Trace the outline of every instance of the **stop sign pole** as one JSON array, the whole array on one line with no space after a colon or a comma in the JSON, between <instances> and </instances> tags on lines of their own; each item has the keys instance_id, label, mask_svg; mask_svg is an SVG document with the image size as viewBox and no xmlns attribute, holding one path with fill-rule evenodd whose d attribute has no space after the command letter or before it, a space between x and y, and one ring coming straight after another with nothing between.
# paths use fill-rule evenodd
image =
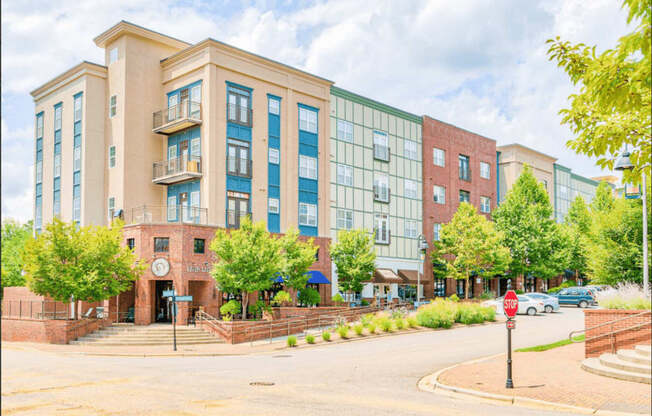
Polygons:
<instances>
[{"instance_id":1,"label":"stop sign pole","mask_svg":"<svg viewBox=\"0 0 652 416\"><path fill-rule=\"evenodd\" d=\"M511 354L512 350L511 341L511 333L513 326L514 328L513 320L518 310L518 298L516 294L513 290L508 290L504 297L503 306L504 313L508 319L506 324L507 330L507 373L506 388L511 389L513 388L512 373L512 358Z\"/></svg>"}]
</instances>

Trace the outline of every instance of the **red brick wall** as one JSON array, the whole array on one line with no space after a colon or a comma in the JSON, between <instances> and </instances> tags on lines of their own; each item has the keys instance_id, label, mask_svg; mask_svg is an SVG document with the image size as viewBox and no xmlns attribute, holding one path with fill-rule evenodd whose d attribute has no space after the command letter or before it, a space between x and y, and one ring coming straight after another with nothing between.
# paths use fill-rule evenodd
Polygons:
<instances>
[{"instance_id":1,"label":"red brick wall","mask_svg":"<svg viewBox=\"0 0 652 416\"><path fill-rule=\"evenodd\" d=\"M652 313L649 312L641 316L624 319L611 325L607 325L586 331L586 340L600 335L634 326L640 324L647 323L647 325L639 328L625 331L615 334L613 338L607 335L585 342L585 357L595 357L607 352L612 352L612 341L615 350L627 348L632 348L636 345L643 344L649 344L652 336L650 323ZM645 311L635 310L616 310L610 309L602 310L584 310L585 322L585 328L589 328L618 319L639 314Z\"/></svg>"},{"instance_id":2,"label":"red brick wall","mask_svg":"<svg viewBox=\"0 0 652 416\"><path fill-rule=\"evenodd\" d=\"M109 320L50 320L18 319L8 318L2 317L1 334L2 341L25 342L51 343L56 344L66 344L70 341L94 331L102 327L110 325Z\"/></svg>"},{"instance_id":3,"label":"red brick wall","mask_svg":"<svg viewBox=\"0 0 652 416\"><path fill-rule=\"evenodd\" d=\"M433 236L433 224L438 223L444 224L451 220L459 205L459 191L464 190L470 192L470 203L477 207L479 212L481 195L491 198L491 209L496 207L496 141L467 131L446 123L424 116L423 121L423 234L431 244ZM470 160L471 178L470 182L459 179L458 158L460 154L469 156ZM426 260L424 267L424 274L428 283L424 285L424 296L430 299L433 295L432 264ZM446 187L446 204L436 204L433 199L433 185ZM433 151L435 147L445 151L445 167L435 166L433 162ZM490 179L480 178L480 162L490 163L491 169ZM455 293L454 284L451 289L447 281L447 295ZM429 249L426 258L431 258ZM485 215L490 218L489 214Z\"/></svg>"}]
</instances>

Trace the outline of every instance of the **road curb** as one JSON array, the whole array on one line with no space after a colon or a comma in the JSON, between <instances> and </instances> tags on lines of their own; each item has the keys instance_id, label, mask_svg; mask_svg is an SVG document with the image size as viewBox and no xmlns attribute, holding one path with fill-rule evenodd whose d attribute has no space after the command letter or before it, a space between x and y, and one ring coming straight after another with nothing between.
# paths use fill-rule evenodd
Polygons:
<instances>
[{"instance_id":1,"label":"road curb","mask_svg":"<svg viewBox=\"0 0 652 416\"><path fill-rule=\"evenodd\" d=\"M511 405L528 408L570 412L582 414L590 414L598 416L641 416L641 413L620 412L582 407L516 396L509 396L490 393L459 387L446 385L438 381L439 376L443 373L462 365L472 364L486 361L505 354L501 353L460 363L441 369L434 373L424 376L418 381L417 385L420 390L456 398L469 399L486 402L491 402L495 404L507 406Z\"/></svg>"}]
</instances>

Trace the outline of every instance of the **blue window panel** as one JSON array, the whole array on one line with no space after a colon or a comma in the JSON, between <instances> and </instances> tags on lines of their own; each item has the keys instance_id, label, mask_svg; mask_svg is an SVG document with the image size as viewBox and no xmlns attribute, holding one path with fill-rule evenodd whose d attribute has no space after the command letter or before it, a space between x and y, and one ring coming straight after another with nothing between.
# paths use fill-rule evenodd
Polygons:
<instances>
[{"instance_id":1,"label":"blue window panel","mask_svg":"<svg viewBox=\"0 0 652 416\"><path fill-rule=\"evenodd\" d=\"M318 194L315 192L310 192L299 190L299 194L298 196L299 202L317 205L318 203Z\"/></svg>"},{"instance_id":2,"label":"blue window panel","mask_svg":"<svg viewBox=\"0 0 652 416\"><path fill-rule=\"evenodd\" d=\"M280 232L280 215L278 214L274 214L268 213L268 230L269 232L278 233Z\"/></svg>"},{"instance_id":3,"label":"blue window panel","mask_svg":"<svg viewBox=\"0 0 652 416\"><path fill-rule=\"evenodd\" d=\"M191 140L198 138L200 138L200 128L196 127L182 132L171 135L168 138L168 148L172 146L177 145L177 155L180 155L181 150L178 144L184 141L188 141L188 151L191 152ZM200 147L201 150L201 144Z\"/></svg>"},{"instance_id":4,"label":"blue window panel","mask_svg":"<svg viewBox=\"0 0 652 416\"><path fill-rule=\"evenodd\" d=\"M43 148L43 140L42 138L38 138L36 142L36 149L37 151L41 151Z\"/></svg>"},{"instance_id":5,"label":"blue window panel","mask_svg":"<svg viewBox=\"0 0 652 416\"><path fill-rule=\"evenodd\" d=\"M299 154L308 156L316 158L318 158L318 148L315 146L308 145L301 143L299 145Z\"/></svg>"},{"instance_id":6,"label":"blue window panel","mask_svg":"<svg viewBox=\"0 0 652 416\"><path fill-rule=\"evenodd\" d=\"M272 164L268 164L268 181L270 186L273 185L280 185L280 166L278 165Z\"/></svg>"},{"instance_id":7,"label":"blue window panel","mask_svg":"<svg viewBox=\"0 0 652 416\"><path fill-rule=\"evenodd\" d=\"M318 236L318 228L316 227L300 225L299 226L300 235L311 236Z\"/></svg>"},{"instance_id":8,"label":"blue window panel","mask_svg":"<svg viewBox=\"0 0 652 416\"><path fill-rule=\"evenodd\" d=\"M73 173L73 184L75 185L79 185L80 183L80 172L78 171Z\"/></svg>"},{"instance_id":9,"label":"blue window panel","mask_svg":"<svg viewBox=\"0 0 652 416\"><path fill-rule=\"evenodd\" d=\"M43 154L42 150L39 150L37 153L36 160L38 161L42 161L43 159Z\"/></svg>"},{"instance_id":10,"label":"blue window panel","mask_svg":"<svg viewBox=\"0 0 652 416\"><path fill-rule=\"evenodd\" d=\"M74 135L82 134L81 133L81 122L75 122L74 125Z\"/></svg>"},{"instance_id":11,"label":"blue window panel","mask_svg":"<svg viewBox=\"0 0 652 416\"><path fill-rule=\"evenodd\" d=\"M318 146L318 135L314 133L307 132L300 129L299 134L299 143L314 146Z\"/></svg>"},{"instance_id":12,"label":"blue window panel","mask_svg":"<svg viewBox=\"0 0 652 416\"><path fill-rule=\"evenodd\" d=\"M73 197L75 198L80 196L80 185L75 185L73 188Z\"/></svg>"},{"instance_id":13,"label":"blue window panel","mask_svg":"<svg viewBox=\"0 0 652 416\"><path fill-rule=\"evenodd\" d=\"M251 142L252 138L252 132L250 127L242 126L237 124L231 123L227 123L227 137Z\"/></svg>"},{"instance_id":14,"label":"blue window panel","mask_svg":"<svg viewBox=\"0 0 652 416\"><path fill-rule=\"evenodd\" d=\"M299 191L304 191L317 193L318 191L318 181L316 180L304 178L299 178Z\"/></svg>"},{"instance_id":15,"label":"blue window panel","mask_svg":"<svg viewBox=\"0 0 652 416\"><path fill-rule=\"evenodd\" d=\"M58 178L54 178L54 189L55 191L59 191L60 189L60 177L56 177Z\"/></svg>"},{"instance_id":16,"label":"blue window panel","mask_svg":"<svg viewBox=\"0 0 652 416\"><path fill-rule=\"evenodd\" d=\"M227 190L245 193L251 193L251 180L248 178L242 178L234 176L227 175L227 180L226 184L227 186Z\"/></svg>"},{"instance_id":17,"label":"blue window panel","mask_svg":"<svg viewBox=\"0 0 652 416\"><path fill-rule=\"evenodd\" d=\"M194 181L190 182L185 183L168 186L168 197L173 196L177 196L181 193L186 192L188 193L188 198L190 198L190 193L193 192L200 191L200 181Z\"/></svg>"},{"instance_id":18,"label":"blue window panel","mask_svg":"<svg viewBox=\"0 0 652 416\"><path fill-rule=\"evenodd\" d=\"M276 198L280 199L280 187L277 185L270 185L268 188L268 193L269 198Z\"/></svg>"},{"instance_id":19,"label":"blue window panel","mask_svg":"<svg viewBox=\"0 0 652 416\"><path fill-rule=\"evenodd\" d=\"M273 148L280 149L280 139L281 138L271 137L269 139L269 147Z\"/></svg>"},{"instance_id":20,"label":"blue window panel","mask_svg":"<svg viewBox=\"0 0 652 416\"><path fill-rule=\"evenodd\" d=\"M55 143L60 143L61 141L61 130L56 130L54 135L55 141Z\"/></svg>"},{"instance_id":21,"label":"blue window panel","mask_svg":"<svg viewBox=\"0 0 652 416\"><path fill-rule=\"evenodd\" d=\"M36 196L41 196L42 194L42 184L40 183L38 184L36 184Z\"/></svg>"},{"instance_id":22,"label":"blue window panel","mask_svg":"<svg viewBox=\"0 0 652 416\"><path fill-rule=\"evenodd\" d=\"M168 98L173 95L179 94L180 91L184 89L189 89L189 90L194 87L202 84L202 80L200 80L193 83L179 88L175 90L171 91L167 93Z\"/></svg>"},{"instance_id":23,"label":"blue window panel","mask_svg":"<svg viewBox=\"0 0 652 416\"><path fill-rule=\"evenodd\" d=\"M74 136L74 147L80 147L81 145L81 135L78 135Z\"/></svg>"},{"instance_id":24,"label":"blue window panel","mask_svg":"<svg viewBox=\"0 0 652 416\"><path fill-rule=\"evenodd\" d=\"M54 147L54 154L60 154L61 152L61 143L56 143Z\"/></svg>"},{"instance_id":25,"label":"blue window panel","mask_svg":"<svg viewBox=\"0 0 652 416\"><path fill-rule=\"evenodd\" d=\"M269 119L268 120L268 133L271 137L272 136L280 137L280 118L278 115L272 114L268 114Z\"/></svg>"}]
</instances>

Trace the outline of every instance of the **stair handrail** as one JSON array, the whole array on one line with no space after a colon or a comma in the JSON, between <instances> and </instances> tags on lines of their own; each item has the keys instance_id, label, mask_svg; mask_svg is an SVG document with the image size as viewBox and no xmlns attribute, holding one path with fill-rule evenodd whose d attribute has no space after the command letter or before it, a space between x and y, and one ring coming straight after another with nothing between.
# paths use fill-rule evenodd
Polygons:
<instances>
[{"instance_id":1,"label":"stair handrail","mask_svg":"<svg viewBox=\"0 0 652 416\"><path fill-rule=\"evenodd\" d=\"M216 318L209 314L204 311L198 310L195 315L195 319L201 323L203 321L208 323L218 334L220 333L221 329L214 321L218 321Z\"/></svg>"},{"instance_id":2,"label":"stair handrail","mask_svg":"<svg viewBox=\"0 0 652 416\"><path fill-rule=\"evenodd\" d=\"M612 331L592 337L587 339L581 340L574 340L574 334L585 333L588 331L601 327L608 325L612 325L617 322L641 316L648 314L652 314L652 311L644 311L639 313L620 318L587 328L584 329L571 331L569 334L569 340L572 342L584 342L588 341L605 336L618 332L623 332L619 330L614 331L612 326ZM651 323L646 322L638 325L641 326L646 325Z\"/></svg>"}]
</instances>

